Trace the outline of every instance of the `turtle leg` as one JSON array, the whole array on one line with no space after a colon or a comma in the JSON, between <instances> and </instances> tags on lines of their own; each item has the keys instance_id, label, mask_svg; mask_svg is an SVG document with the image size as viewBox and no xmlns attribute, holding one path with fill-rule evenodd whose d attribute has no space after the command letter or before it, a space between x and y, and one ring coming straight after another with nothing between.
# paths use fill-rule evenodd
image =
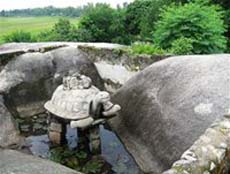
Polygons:
<instances>
[{"instance_id":1,"label":"turtle leg","mask_svg":"<svg viewBox=\"0 0 230 174\"><path fill-rule=\"evenodd\" d=\"M101 125L96 125L92 127L89 130L89 138L91 146L91 151L93 155L96 155L101 154L101 147L100 132L100 128L99 126Z\"/></svg>"},{"instance_id":2,"label":"turtle leg","mask_svg":"<svg viewBox=\"0 0 230 174\"><path fill-rule=\"evenodd\" d=\"M58 145L65 144L67 142L66 139L65 134L66 136L66 125L64 121L65 120L59 119L56 117L52 115L51 114L50 119L48 122L49 122L48 135L50 140L53 146L54 145Z\"/></svg>"}]
</instances>

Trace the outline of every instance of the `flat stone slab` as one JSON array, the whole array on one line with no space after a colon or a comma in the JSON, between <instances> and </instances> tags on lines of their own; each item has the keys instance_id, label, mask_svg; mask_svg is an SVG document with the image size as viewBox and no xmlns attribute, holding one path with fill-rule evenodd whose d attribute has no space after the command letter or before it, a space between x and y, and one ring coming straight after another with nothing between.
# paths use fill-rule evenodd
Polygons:
<instances>
[{"instance_id":1,"label":"flat stone slab","mask_svg":"<svg viewBox=\"0 0 230 174\"><path fill-rule=\"evenodd\" d=\"M13 150L0 150L0 174L83 174L81 173L73 170L59 164L46 160L32 156L24 154L20 152Z\"/></svg>"}]
</instances>

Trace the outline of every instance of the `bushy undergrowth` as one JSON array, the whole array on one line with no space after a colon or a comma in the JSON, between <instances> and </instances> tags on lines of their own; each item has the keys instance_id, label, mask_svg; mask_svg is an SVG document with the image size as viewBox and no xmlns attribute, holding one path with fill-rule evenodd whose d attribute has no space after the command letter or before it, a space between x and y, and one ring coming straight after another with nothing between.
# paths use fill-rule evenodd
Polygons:
<instances>
[{"instance_id":1,"label":"bushy undergrowth","mask_svg":"<svg viewBox=\"0 0 230 174\"><path fill-rule=\"evenodd\" d=\"M32 42L34 41L34 37L33 39L30 32L19 31L15 31L15 32L10 33L12 34L7 35L3 38L5 42Z\"/></svg>"},{"instance_id":2,"label":"bushy undergrowth","mask_svg":"<svg viewBox=\"0 0 230 174\"><path fill-rule=\"evenodd\" d=\"M185 55L192 54L193 48L193 40L189 38L182 37L180 38L179 38L173 41L172 44L171 48L170 48L169 52L176 55Z\"/></svg>"},{"instance_id":3,"label":"bushy undergrowth","mask_svg":"<svg viewBox=\"0 0 230 174\"><path fill-rule=\"evenodd\" d=\"M162 55L166 53L163 49L150 43L143 43L140 42L132 44L131 49L131 53L136 54L140 54L155 55Z\"/></svg>"},{"instance_id":4,"label":"bushy undergrowth","mask_svg":"<svg viewBox=\"0 0 230 174\"><path fill-rule=\"evenodd\" d=\"M225 29L223 20L222 19L223 15L219 7L214 5L208 6L196 3L189 3L181 6L172 5L163 10L161 14L161 19L157 22L156 26L156 30L154 33L154 42L158 45L165 49L169 49L182 42L181 38L186 38L192 40L192 50L188 50L195 54L199 54L220 53L225 51L226 47L226 39L224 36Z\"/></svg>"}]
</instances>

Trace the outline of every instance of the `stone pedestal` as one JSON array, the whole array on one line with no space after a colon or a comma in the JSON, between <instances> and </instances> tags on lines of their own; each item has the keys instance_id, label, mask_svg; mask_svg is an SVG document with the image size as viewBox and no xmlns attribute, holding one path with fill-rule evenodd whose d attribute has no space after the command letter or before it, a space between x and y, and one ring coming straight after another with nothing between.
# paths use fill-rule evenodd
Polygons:
<instances>
[{"instance_id":1,"label":"stone pedestal","mask_svg":"<svg viewBox=\"0 0 230 174\"><path fill-rule=\"evenodd\" d=\"M57 117L51 115L50 118L49 122L48 135L51 142L53 146L64 144L67 142L66 139L65 134L66 136L66 123L61 119Z\"/></svg>"},{"instance_id":2,"label":"stone pedestal","mask_svg":"<svg viewBox=\"0 0 230 174\"><path fill-rule=\"evenodd\" d=\"M98 125L91 127L89 130L89 139L91 147L91 153L95 155L100 154L101 154L101 145L100 134L100 130L99 125Z\"/></svg>"}]
</instances>

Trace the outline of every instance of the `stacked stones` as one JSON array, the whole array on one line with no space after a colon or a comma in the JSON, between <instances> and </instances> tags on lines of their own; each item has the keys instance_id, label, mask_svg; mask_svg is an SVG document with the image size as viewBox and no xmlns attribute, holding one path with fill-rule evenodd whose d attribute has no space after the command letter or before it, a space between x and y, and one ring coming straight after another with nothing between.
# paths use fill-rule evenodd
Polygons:
<instances>
[{"instance_id":1,"label":"stacked stones","mask_svg":"<svg viewBox=\"0 0 230 174\"><path fill-rule=\"evenodd\" d=\"M30 117L24 118L18 118L17 121L20 130L22 134L29 135L38 135L45 134L47 131L47 113L41 113Z\"/></svg>"},{"instance_id":2,"label":"stacked stones","mask_svg":"<svg viewBox=\"0 0 230 174\"><path fill-rule=\"evenodd\" d=\"M226 174L230 172L230 119L230 115L226 115L224 119L219 120L212 124L210 128L208 128L204 134L182 155L180 159L173 164L171 169L162 174Z\"/></svg>"}]
</instances>

